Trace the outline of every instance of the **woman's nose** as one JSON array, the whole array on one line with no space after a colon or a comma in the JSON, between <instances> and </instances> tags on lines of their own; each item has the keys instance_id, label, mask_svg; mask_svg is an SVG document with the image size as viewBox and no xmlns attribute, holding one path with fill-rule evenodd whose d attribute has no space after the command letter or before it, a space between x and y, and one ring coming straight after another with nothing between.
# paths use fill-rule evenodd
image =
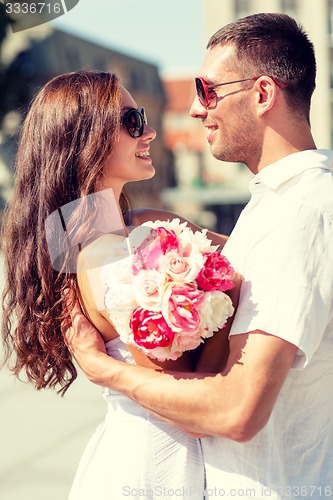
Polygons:
<instances>
[{"instance_id":1,"label":"woman's nose","mask_svg":"<svg viewBox=\"0 0 333 500\"><path fill-rule=\"evenodd\" d=\"M144 130L143 135L147 141L147 139L150 141L154 140L156 136L156 132L150 125L146 124L144 126Z\"/></svg>"}]
</instances>

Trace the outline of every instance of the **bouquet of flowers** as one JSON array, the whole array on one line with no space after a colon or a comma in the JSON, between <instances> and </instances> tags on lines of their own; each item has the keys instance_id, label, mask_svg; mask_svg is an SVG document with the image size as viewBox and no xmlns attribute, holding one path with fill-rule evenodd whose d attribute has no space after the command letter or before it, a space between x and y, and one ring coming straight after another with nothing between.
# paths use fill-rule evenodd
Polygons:
<instances>
[{"instance_id":1,"label":"bouquet of flowers","mask_svg":"<svg viewBox=\"0 0 333 500\"><path fill-rule=\"evenodd\" d=\"M234 271L225 257L221 255L206 236L207 230L194 232L178 219L164 221L147 222L135 229L127 243L131 244L140 233L145 228L145 237L123 258L117 261L104 275L105 292L104 299L105 305L111 320L123 342L139 347L150 357L163 361L167 359L175 360L185 351L195 349L202 342L224 326L227 319L234 311L231 299L225 292L234 286L232 280Z\"/></svg>"}]
</instances>

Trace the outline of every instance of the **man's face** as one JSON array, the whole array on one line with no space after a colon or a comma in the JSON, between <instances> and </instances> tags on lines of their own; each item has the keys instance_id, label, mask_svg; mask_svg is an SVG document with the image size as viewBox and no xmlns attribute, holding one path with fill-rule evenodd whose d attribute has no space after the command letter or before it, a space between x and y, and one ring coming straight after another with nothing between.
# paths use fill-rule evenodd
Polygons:
<instances>
[{"instance_id":1,"label":"man's face","mask_svg":"<svg viewBox=\"0 0 333 500\"><path fill-rule=\"evenodd\" d=\"M259 147L256 137L257 123L252 89L255 81L249 81L234 83L217 87L210 94L211 102L207 109L199 102L198 97L194 99L190 111L192 117L201 119L207 131L207 137L212 155L216 158L223 161L251 163L251 157L256 153L255 149ZM241 75L232 61L235 57L233 47L229 46L216 46L208 50L199 74L206 84L213 85L247 78L251 79L255 75Z\"/></svg>"}]
</instances>

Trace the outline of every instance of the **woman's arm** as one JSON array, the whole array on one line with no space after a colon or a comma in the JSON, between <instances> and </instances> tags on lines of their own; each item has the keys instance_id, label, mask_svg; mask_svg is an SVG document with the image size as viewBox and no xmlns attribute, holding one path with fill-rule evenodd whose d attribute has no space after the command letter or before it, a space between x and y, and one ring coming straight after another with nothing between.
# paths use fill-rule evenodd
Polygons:
<instances>
[{"instance_id":1,"label":"woman's arm","mask_svg":"<svg viewBox=\"0 0 333 500\"><path fill-rule=\"evenodd\" d=\"M77 303L72 313L73 327L67 334L68 344L79 365L93 383L106 386L124 393L141 405L164 419L192 434L201 435L220 435L241 442L252 438L266 423L297 351L297 347L281 339L260 331L255 331L245 334L233 335L230 341L230 352L226 368L219 374L202 374L175 372L163 373L137 366L129 365L106 356L104 345L98 333L81 313Z\"/></svg>"}]
</instances>

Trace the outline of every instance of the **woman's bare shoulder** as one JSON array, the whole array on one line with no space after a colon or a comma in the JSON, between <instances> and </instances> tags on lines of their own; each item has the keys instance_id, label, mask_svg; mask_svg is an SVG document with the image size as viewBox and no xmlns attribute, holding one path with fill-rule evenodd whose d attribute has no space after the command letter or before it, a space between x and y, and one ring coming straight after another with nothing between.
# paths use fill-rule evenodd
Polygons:
<instances>
[{"instance_id":1,"label":"woman's bare shoulder","mask_svg":"<svg viewBox=\"0 0 333 500\"><path fill-rule=\"evenodd\" d=\"M110 256L111 252L115 249L115 245L120 247L124 241L125 237L123 235L108 233L110 234L105 234L95 240L91 242L83 248L79 255L78 261L80 268L84 262L84 268L93 268L102 265Z\"/></svg>"}]
</instances>

